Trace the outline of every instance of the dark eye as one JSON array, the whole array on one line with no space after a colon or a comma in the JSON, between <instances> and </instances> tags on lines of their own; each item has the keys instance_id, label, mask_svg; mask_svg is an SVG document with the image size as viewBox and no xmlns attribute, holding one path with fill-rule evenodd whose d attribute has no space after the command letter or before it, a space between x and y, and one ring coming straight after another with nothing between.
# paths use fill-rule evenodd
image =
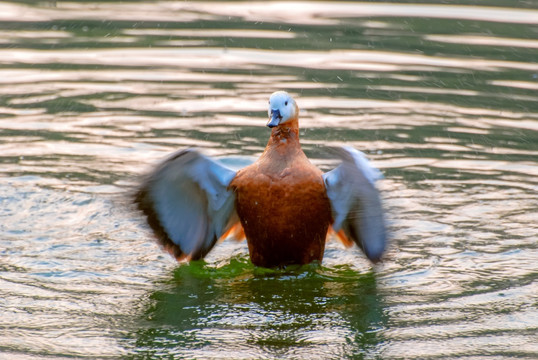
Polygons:
<instances>
[{"instance_id":1,"label":"dark eye","mask_svg":"<svg viewBox=\"0 0 538 360\"><path fill-rule=\"evenodd\" d=\"M288 101L286 101L285 104L286 107L288 105Z\"/></svg>"}]
</instances>

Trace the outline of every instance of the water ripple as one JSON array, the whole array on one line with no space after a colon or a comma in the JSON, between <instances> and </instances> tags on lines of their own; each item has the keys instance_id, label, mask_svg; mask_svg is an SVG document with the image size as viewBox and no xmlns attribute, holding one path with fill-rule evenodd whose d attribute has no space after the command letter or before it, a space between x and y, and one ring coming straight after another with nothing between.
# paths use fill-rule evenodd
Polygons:
<instances>
[{"instance_id":1,"label":"water ripple","mask_svg":"<svg viewBox=\"0 0 538 360\"><path fill-rule=\"evenodd\" d=\"M120 2L5 2L0 4L0 299L1 320L0 352L14 358L90 357L275 358L532 358L535 353L538 210L538 142L536 10L527 3L502 1L482 1L484 5L306 2ZM219 243L204 261L179 265L158 248L140 216L132 211L128 195L140 175L176 148L195 146L237 169L254 160L263 150L269 133L265 126L267 95L275 89L286 89L295 95L301 109L301 137L305 153L324 171L335 166L324 146L350 145L364 151L386 176L380 183L392 240L385 260L373 267L356 247L348 249L334 239L328 242L323 264L277 270L255 268L248 260L247 244L229 239Z\"/></svg>"}]
</instances>

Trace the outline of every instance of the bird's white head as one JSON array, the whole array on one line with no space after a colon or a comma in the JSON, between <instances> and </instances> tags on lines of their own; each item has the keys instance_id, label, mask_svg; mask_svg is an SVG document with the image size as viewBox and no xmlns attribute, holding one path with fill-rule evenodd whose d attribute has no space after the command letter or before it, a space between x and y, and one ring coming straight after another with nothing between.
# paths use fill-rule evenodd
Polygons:
<instances>
[{"instance_id":1,"label":"bird's white head","mask_svg":"<svg viewBox=\"0 0 538 360\"><path fill-rule=\"evenodd\" d=\"M269 106L268 110L269 120L267 124L268 127L272 128L277 126L291 121L297 119L298 115L298 108L293 98L287 92L283 91L278 91L273 93L270 97L269 102Z\"/></svg>"}]
</instances>

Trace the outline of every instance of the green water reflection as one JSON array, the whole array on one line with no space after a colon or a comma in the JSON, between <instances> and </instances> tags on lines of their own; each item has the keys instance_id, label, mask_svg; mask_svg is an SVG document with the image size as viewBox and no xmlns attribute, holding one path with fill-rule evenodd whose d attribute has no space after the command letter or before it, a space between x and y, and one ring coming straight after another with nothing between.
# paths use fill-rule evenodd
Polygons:
<instances>
[{"instance_id":1,"label":"green water reflection","mask_svg":"<svg viewBox=\"0 0 538 360\"><path fill-rule=\"evenodd\" d=\"M383 340L382 331L387 321L382 298L377 289L374 272L360 273L346 266L331 269L316 265L283 270L256 269L246 259L238 258L219 268L209 266L202 261L181 266L174 271L173 278L166 283L158 285L161 289L150 294L141 324L143 328L135 333L133 357L165 357L169 356L190 357L200 350L217 357L309 357L361 357L378 351Z\"/></svg>"}]
</instances>

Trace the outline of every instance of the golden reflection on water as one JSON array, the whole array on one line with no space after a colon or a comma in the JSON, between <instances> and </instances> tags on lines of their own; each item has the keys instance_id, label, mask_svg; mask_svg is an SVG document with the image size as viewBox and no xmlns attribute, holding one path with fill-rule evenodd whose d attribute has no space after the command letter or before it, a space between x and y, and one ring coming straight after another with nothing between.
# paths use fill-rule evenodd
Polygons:
<instances>
[{"instance_id":1,"label":"golden reflection on water","mask_svg":"<svg viewBox=\"0 0 538 360\"><path fill-rule=\"evenodd\" d=\"M301 68L382 72L387 71L395 72L416 71L444 71L467 72L469 68L482 71L495 71L499 68L532 71L538 71L538 64L521 61L511 61L487 59L476 59L434 56L416 54L368 50L303 51L305 50L285 51L253 49L236 49L216 47L164 47L156 48L101 49L90 52L83 50L46 50L37 53L29 50L0 50L0 55L4 63L21 63L44 64L51 63L88 64L131 67L142 66L203 67L207 69L218 69L230 67L255 70L263 66L289 66Z\"/></svg>"}]
</instances>

